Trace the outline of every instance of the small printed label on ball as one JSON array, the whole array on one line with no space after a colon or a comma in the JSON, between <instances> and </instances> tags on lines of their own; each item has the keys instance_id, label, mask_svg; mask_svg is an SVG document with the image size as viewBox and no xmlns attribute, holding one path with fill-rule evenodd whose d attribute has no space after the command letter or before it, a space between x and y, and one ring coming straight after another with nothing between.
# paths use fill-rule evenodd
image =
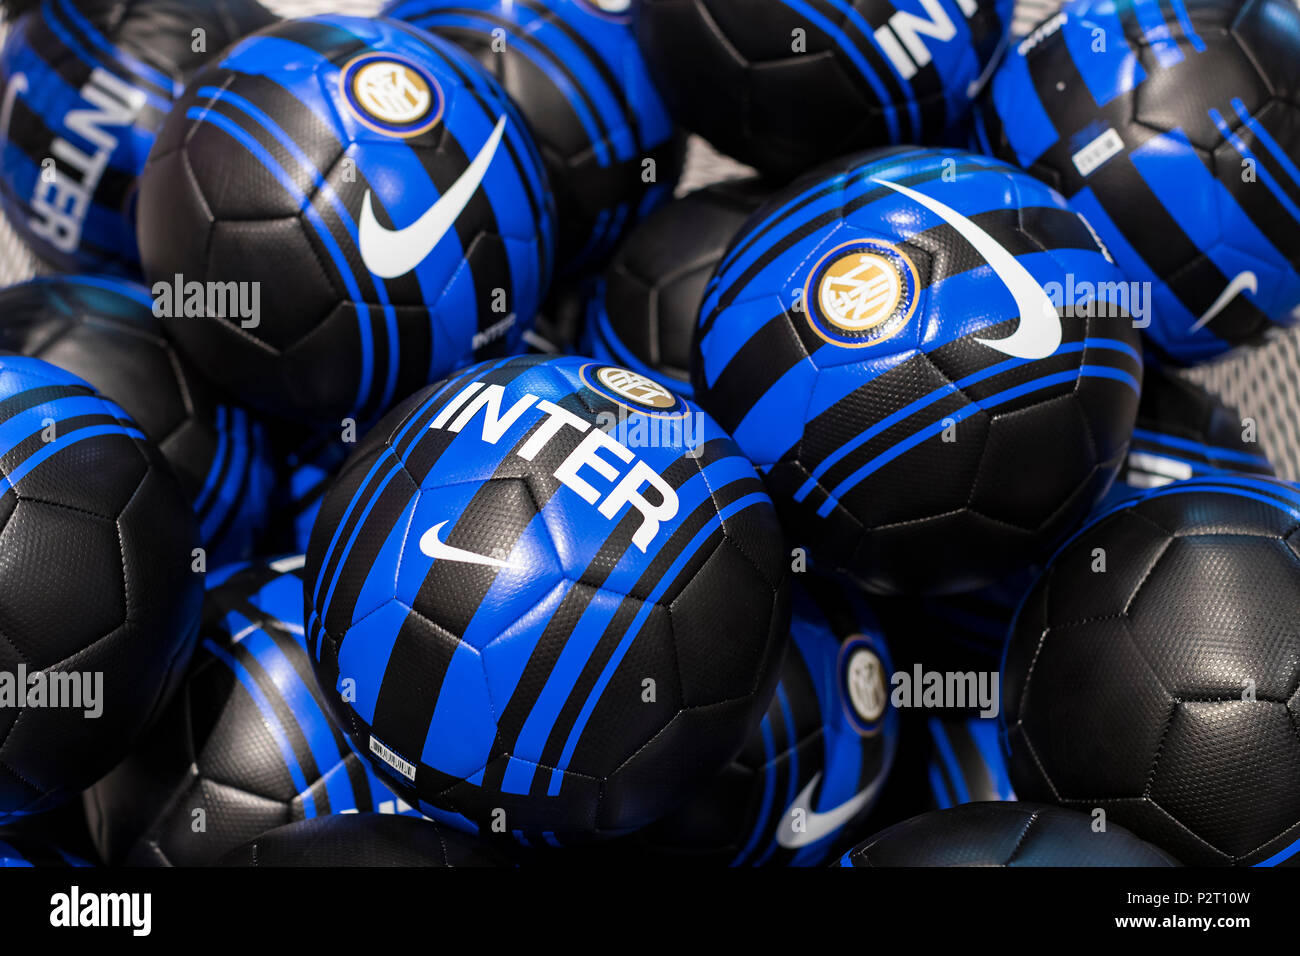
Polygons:
<instances>
[{"instance_id":1,"label":"small printed label on ball","mask_svg":"<svg viewBox=\"0 0 1300 956\"><path fill-rule=\"evenodd\" d=\"M1073 154L1072 161L1081 176L1087 177L1112 157L1123 151L1124 145L1118 133L1112 127L1089 142L1084 147Z\"/></svg>"},{"instance_id":2,"label":"small printed label on ball","mask_svg":"<svg viewBox=\"0 0 1300 956\"><path fill-rule=\"evenodd\" d=\"M415 766L398 755L379 741L372 735L369 740L369 747L370 751L409 780L414 781L416 773Z\"/></svg>"}]
</instances>

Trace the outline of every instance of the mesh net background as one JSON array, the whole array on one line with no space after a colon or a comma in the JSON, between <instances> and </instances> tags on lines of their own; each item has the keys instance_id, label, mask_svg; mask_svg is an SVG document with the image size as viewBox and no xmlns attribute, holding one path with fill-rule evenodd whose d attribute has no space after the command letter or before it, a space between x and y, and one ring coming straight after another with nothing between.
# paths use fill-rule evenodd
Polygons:
<instances>
[{"instance_id":1,"label":"mesh net background","mask_svg":"<svg viewBox=\"0 0 1300 956\"><path fill-rule=\"evenodd\" d=\"M1257 423L1259 442L1283 478L1300 479L1300 351L1300 327L1279 333L1259 347L1239 350L1216 362L1203 365L1184 374ZM699 138L692 138L679 194L715 181L748 175L751 171L714 151ZM0 213L0 287L22 281L49 270L35 260ZM263 0L264 4L285 18L329 12L374 16L384 4L383 0ZM1034 25L1060 7L1058 0L1018 0L1013 31L1017 35L1026 35ZM0 42L5 33L0 25Z\"/></svg>"}]
</instances>

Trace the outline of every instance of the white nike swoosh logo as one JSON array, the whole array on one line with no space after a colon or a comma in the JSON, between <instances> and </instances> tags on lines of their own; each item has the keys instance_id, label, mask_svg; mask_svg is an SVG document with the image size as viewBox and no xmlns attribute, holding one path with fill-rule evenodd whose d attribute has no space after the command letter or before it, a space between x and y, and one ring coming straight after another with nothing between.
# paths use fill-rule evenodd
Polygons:
<instances>
[{"instance_id":1,"label":"white nike swoosh logo","mask_svg":"<svg viewBox=\"0 0 1300 956\"><path fill-rule=\"evenodd\" d=\"M1220 314L1234 298L1244 290L1254 294L1258 292L1258 284L1257 277L1253 271L1245 270L1236 275L1222 291L1209 308L1192 327L1191 331L1198 331Z\"/></svg>"},{"instance_id":2,"label":"white nike swoosh logo","mask_svg":"<svg viewBox=\"0 0 1300 956\"><path fill-rule=\"evenodd\" d=\"M422 535L419 544L421 552L431 558L493 567L513 569L519 567L513 563L457 548L444 543L440 538L441 531L449 522L443 521L429 529Z\"/></svg>"},{"instance_id":3,"label":"white nike swoosh logo","mask_svg":"<svg viewBox=\"0 0 1300 956\"><path fill-rule=\"evenodd\" d=\"M366 191L359 225L359 243L362 260L368 270L379 278L390 279L410 273L423 262L452 227L483 181L499 147L507 120L503 114L498 120L491 135L470 164L446 192L414 223L403 229L395 231L384 228L375 216L371 191Z\"/></svg>"},{"instance_id":4,"label":"white nike swoosh logo","mask_svg":"<svg viewBox=\"0 0 1300 956\"><path fill-rule=\"evenodd\" d=\"M824 813L815 812L811 806L812 798L821 777L819 771L796 797L783 816L777 835L778 844L785 849L798 849L812 844L833 834L847 823L872 801L884 780L879 776L866 788L847 801ZM797 832L793 826L799 810L803 811L803 829Z\"/></svg>"},{"instance_id":5,"label":"white nike swoosh logo","mask_svg":"<svg viewBox=\"0 0 1300 956\"><path fill-rule=\"evenodd\" d=\"M987 262L1012 295L1019 315L1019 326L1011 335L999 340L975 339L980 343L1016 358L1038 360L1053 354L1061 344L1062 336L1061 322L1054 305L1044 290L1023 265L988 233L955 210L930 197L904 186L874 177L873 182L899 192L930 210L958 231Z\"/></svg>"}]
</instances>

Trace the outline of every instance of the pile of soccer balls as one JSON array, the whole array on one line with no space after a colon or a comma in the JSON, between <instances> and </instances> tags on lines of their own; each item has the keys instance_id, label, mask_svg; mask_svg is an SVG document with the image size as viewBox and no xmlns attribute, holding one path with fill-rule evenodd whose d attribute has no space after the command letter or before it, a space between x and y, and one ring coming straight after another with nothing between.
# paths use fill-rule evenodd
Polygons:
<instances>
[{"instance_id":1,"label":"pile of soccer balls","mask_svg":"<svg viewBox=\"0 0 1300 956\"><path fill-rule=\"evenodd\" d=\"M0 63L0 202L11 229L55 272L0 291L0 864L305 865L1244 865L1300 863L1300 487L1276 478L1251 421L1187 382L1178 370L1280 334L1300 307L1300 13L1291 0L1077 0L1017 38L1009 0L397 0L375 16L278 17L252 0L40 0L10 3ZM689 132L755 172L688 192L679 186Z\"/></svg>"}]
</instances>

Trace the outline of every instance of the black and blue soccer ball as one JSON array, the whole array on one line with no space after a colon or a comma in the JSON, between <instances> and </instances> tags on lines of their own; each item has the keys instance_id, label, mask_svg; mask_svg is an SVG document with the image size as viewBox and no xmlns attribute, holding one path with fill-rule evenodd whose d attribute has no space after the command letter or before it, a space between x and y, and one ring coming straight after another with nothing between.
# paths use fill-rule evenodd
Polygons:
<instances>
[{"instance_id":1,"label":"black and blue soccer ball","mask_svg":"<svg viewBox=\"0 0 1300 956\"><path fill-rule=\"evenodd\" d=\"M159 129L191 74L237 38L275 21L275 16L254 0L43 0L23 5L26 9L11 23L0 57L0 203L7 221L39 257L66 271L110 272L135 277L140 269L135 230L137 180Z\"/></svg>"},{"instance_id":2,"label":"black and blue soccer ball","mask_svg":"<svg viewBox=\"0 0 1300 956\"><path fill-rule=\"evenodd\" d=\"M565 843L633 832L671 810L736 756L770 702L788 635L787 555L772 504L752 466L713 420L663 386L628 370L588 359L523 357L477 365L408 398L370 432L330 486L313 530L306 566L307 636L311 659L336 721L400 796L429 816L489 835L508 834L523 842Z\"/></svg>"},{"instance_id":3,"label":"black and blue soccer ball","mask_svg":"<svg viewBox=\"0 0 1300 956\"><path fill-rule=\"evenodd\" d=\"M582 335L582 354L627 367L659 381L683 397L691 398L690 357L694 331L707 284L733 237L771 191L762 181L751 178L718 183L696 190L655 212L626 237L602 274L593 281L587 296Z\"/></svg>"},{"instance_id":4,"label":"black and blue soccer ball","mask_svg":"<svg viewBox=\"0 0 1300 956\"><path fill-rule=\"evenodd\" d=\"M640 0L634 6L634 28L653 77L678 122L711 142L718 150L778 180L786 180L836 156L890 143L944 144L953 142L1010 33L1012 0L929 0L921 4L875 0L808 2L804 0Z\"/></svg>"},{"instance_id":5,"label":"black and blue soccer ball","mask_svg":"<svg viewBox=\"0 0 1300 956\"><path fill-rule=\"evenodd\" d=\"M166 327L182 349L241 400L270 414L334 425L346 418L371 422L406 395L472 360L510 353L547 292L554 256L554 211L543 165L526 125L496 80L456 46L400 21L329 15L284 22L249 36L193 79L163 127L141 179L139 238L146 277L161 295L173 289Z\"/></svg>"},{"instance_id":6,"label":"black and blue soccer ball","mask_svg":"<svg viewBox=\"0 0 1300 956\"><path fill-rule=\"evenodd\" d=\"M1190 865L1295 865L1300 862L1300 798L1292 784L1300 774L1300 745L1295 730L1300 661L1300 488L1265 476L1211 474L1154 488L1100 513L1055 556L1018 611L1003 664L1003 731L1011 782L1020 798L1097 811Z\"/></svg>"},{"instance_id":7,"label":"black and blue soccer ball","mask_svg":"<svg viewBox=\"0 0 1300 956\"><path fill-rule=\"evenodd\" d=\"M1286 0L1076 0L1045 21L1010 51L981 101L976 128L980 146L1051 183L1093 225L1123 271L1143 290L1146 341L1164 358L1184 365L1204 361L1293 322L1300 302L1300 182L1296 181L1300 152L1297 95L1300 90L1300 10Z\"/></svg>"},{"instance_id":8,"label":"black and blue soccer ball","mask_svg":"<svg viewBox=\"0 0 1300 956\"><path fill-rule=\"evenodd\" d=\"M193 566L200 535L190 505L171 471L134 421L85 381L37 358L0 354L0 595L0 749L0 822L48 810L76 796L124 757L155 718L177 685L196 640L204 575Z\"/></svg>"},{"instance_id":9,"label":"black and blue soccer ball","mask_svg":"<svg viewBox=\"0 0 1300 956\"><path fill-rule=\"evenodd\" d=\"M282 825L331 815L365 813L420 816L388 789L350 745L344 731L332 723L322 693L314 681L302 629L303 557L298 555L231 566L210 575L199 645L173 702L122 762L85 793L84 804L97 849L106 863L142 866L200 866L213 864L230 851Z\"/></svg>"},{"instance_id":10,"label":"black and blue soccer ball","mask_svg":"<svg viewBox=\"0 0 1300 956\"><path fill-rule=\"evenodd\" d=\"M1137 409L1142 371L1138 334L1124 306L1128 286L1087 223L1045 184L1003 163L970 153L902 147L844 158L810 174L770 198L732 243L708 287L694 341L692 372L695 399L728 431L764 476L794 544L877 593L950 593L987 586L1043 558L1107 491L1124 456Z\"/></svg>"},{"instance_id":11,"label":"black and blue soccer ball","mask_svg":"<svg viewBox=\"0 0 1300 956\"><path fill-rule=\"evenodd\" d=\"M543 158L557 206L559 269L575 276L600 266L628 230L672 196L682 163L682 148L673 122L645 66L631 31L631 0L395 0L383 12L446 38L467 50L500 82L527 122Z\"/></svg>"},{"instance_id":12,"label":"black and blue soccer ball","mask_svg":"<svg viewBox=\"0 0 1300 956\"><path fill-rule=\"evenodd\" d=\"M81 377L123 408L161 453L195 507L208 568L252 557L268 524L273 478L265 428L249 411L223 397L191 362L178 353L152 312L153 300L145 288L126 280L83 275L41 278L0 290L0 349L40 358Z\"/></svg>"},{"instance_id":13,"label":"black and blue soccer ball","mask_svg":"<svg viewBox=\"0 0 1300 956\"><path fill-rule=\"evenodd\" d=\"M670 865L817 866L859 839L888 779L901 734L899 714L890 701L890 680L894 667L887 645L866 604L850 585L808 572L794 578L789 646L774 697L755 730L736 759L681 807L629 839Z\"/></svg>"}]
</instances>

